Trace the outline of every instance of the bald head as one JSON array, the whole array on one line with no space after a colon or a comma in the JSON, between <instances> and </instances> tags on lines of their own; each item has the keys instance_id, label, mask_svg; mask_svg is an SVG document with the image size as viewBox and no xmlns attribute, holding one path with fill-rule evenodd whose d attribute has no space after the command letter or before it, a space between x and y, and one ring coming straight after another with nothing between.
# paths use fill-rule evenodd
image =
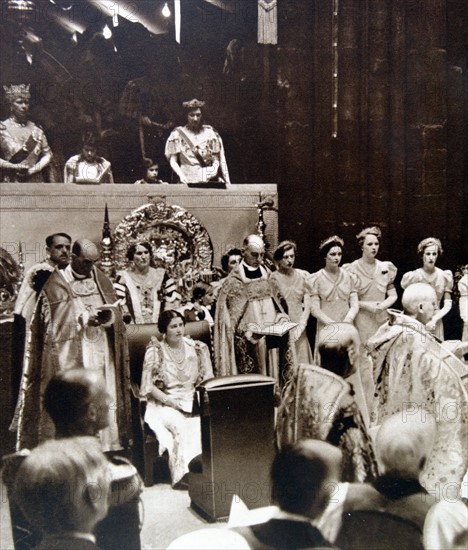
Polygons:
<instances>
[{"instance_id":1,"label":"bald head","mask_svg":"<svg viewBox=\"0 0 468 550\"><path fill-rule=\"evenodd\" d=\"M96 245L91 241L87 239L79 239L73 244L72 251L72 259L71 266L74 271L80 275L88 276L91 272L95 262L99 259L99 251Z\"/></svg>"},{"instance_id":2,"label":"bald head","mask_svg":"<svg viewBox=\"0 0 468 550\"><path fill-rule=\"evenodd\" d=\"M348 323L334 323L324 326L319 335L318 349L320 354L321 362L322 367L344 378L351 375L357 362L360 345L360 339L357 329L352 325Z\"/></svg>"},{"instance_id":3,"label":"bald head","mask_svg":"<svg viewBox=\"0 0 468 550\"><path fill-rule=\"evenodd\" d=\"M382 424L376 436L376 453L382 469L387 474L393 474L399 477L418 478L432 449L436 433L436 425L434 417L429 414L419 411L413 415L400 412L386 419Z\"/></svg>"},{"instance_id":4,"label":"bald head","mask_svg":"<svg viewBox=\"0 0 468 550\"><path fill-rule=\"evenodd\" d=\"M437 297L433 287L425 283L416 283L409 286L404 292L402 298L402 303L405 313L415 318L425 324L432 318L437 307Z\"/></svg>"},{"instance_id":5,"label":"bald head","mask_svg":"<svg viewBox=\"0 0 468 550\"><path fill-rule=\"evenodd\" d=\"M243 246L243 258L246 264L252 267L256 268L260 266L263 261L264 256L265 252L265 247L263 239L257 235L253 234L248 236L244 239Z\"/></svg>"}]
</instances>

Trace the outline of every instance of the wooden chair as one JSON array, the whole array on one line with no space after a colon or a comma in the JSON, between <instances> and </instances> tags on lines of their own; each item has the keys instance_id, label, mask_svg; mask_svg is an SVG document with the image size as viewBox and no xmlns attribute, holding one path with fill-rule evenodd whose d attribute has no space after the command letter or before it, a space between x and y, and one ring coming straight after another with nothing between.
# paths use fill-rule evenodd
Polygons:
<instances>
[{"instance_id":1,"label":"wooden chair","mask_svg":"<svg viewBox=\"0 0 468 550\"><path fill-rule=\"evenodd\" d=\"M423 550L422 535L421 529L414 523L408 520L387 512L368 510L362 510L346 513L343 517L343 523L335 544L342 550Z\"/></svg>"},{"instance_id":2,"label":"wooden chair","mask_svg":"<svg viewBox=\"0 0 468 550\"><path fill-rule=\"evenodd\" d=\"M144 414L147 400L140 399L139 392L144 358L147 346L153 336L161 337L156 324L143 324L141 325L127 325L127 331L129 351L131 384L133 397L132 402L134 445L134 452L133 461L143 478L145 486L152 486L154 482L154 468L159 458L159 444L154 434L144 420ZM186 322L185 329L185 334L195 340L199 340L211 347L211 338L209 325L207 321Z\"/></svg>"}]
</instances>

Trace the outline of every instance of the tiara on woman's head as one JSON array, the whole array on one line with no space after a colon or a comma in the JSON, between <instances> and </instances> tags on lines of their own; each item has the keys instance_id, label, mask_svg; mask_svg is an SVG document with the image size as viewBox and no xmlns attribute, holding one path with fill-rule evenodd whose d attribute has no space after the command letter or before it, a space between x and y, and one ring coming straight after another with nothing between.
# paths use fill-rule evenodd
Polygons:
<instances>
[{"instance_id":1,"label":"tiara on woman's head","mask_svg":"<svg viewBox=\"0 0 468 550\"><path fill-rule=\"evenodd\" d=\"M340 237L336 235L327 238L322 241L319 246L319 250L321 250L326 246L335 242L337 246L343 247L344 245L344 240Z\"/></svg>"},{"instance_id":2,"label":"tiara on woman's head","mask_svg":"<svg viewBox=\"0 0 468 550\"><path fill-rule=\"evenodd\" d=\"M441 241L437 238L433 237L429 237L424 239L418 244L417 250L418 254L422 254L427 247L432 246L436 246L438 249L438 254L442 254L443 251Z\"/></svg>"},{"instance_id":3,"label":"tiara on woman's head","mask_svg":"<svg viewBox=\"0 0 468 550\"><path fill-rule=\"evenodd\" d=\"M197 99L193 99L189 101L187 101L182 103L182 106L186 109L191 110L200 108L200 109L204 107L205 106L205 102Z\"/></svg>"},{"instance_id":4,"label":"tiara on woman's head","mask_svg":"<svg viewBox=\"0 0 468 550\"><path fill-rule=\"evenodd\" d=\"M14 84L9 86L4 84L3 88L5 92L5 95L8 100L19 97L23 96L30 97L30 84L24 84L14 85Z\"/></svg>"},{"instance_id":5,"label":"tiara on woman's head","mask_svg":"<svg viewBox=\"0 0 468 550\"><path fill-rule=\"evenodd\" d=\"M356 235L356 238L359 239L363 238L368 235L372 235L380 239L382 234L380 228L376 226L370 226L372 227L367 227L362 230L361 232Z\"/></svg>"}]
</instances>

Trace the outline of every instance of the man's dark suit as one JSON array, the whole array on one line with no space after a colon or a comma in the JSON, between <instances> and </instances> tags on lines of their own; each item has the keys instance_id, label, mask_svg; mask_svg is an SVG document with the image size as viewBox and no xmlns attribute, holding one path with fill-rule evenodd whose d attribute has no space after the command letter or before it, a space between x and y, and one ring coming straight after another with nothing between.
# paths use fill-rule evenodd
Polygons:
<instances>
[{"instance_id":1,"label":"man's dark suit","mask_svg":"<svg viewBox=\"0 0 468 550\"><path fill-rule=\"evenodd\" d=\"M270 549L295 550L310 548L330 548L332 546L322 535L318 529L306 521L299 521L288 519L272 519L265 523L248 527L235 528L234 530L240 533L246 540L251 548L262 550Z\"/></svg>"}]
</instances>

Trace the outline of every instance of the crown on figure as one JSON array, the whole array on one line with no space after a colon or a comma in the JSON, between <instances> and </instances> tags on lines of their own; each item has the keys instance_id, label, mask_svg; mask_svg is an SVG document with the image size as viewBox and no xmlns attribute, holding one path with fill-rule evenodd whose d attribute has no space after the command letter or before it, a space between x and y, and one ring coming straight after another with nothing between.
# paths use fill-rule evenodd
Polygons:
<instances>
[{"instance_id":1,"label":"crown on figure","mask_svg":"<svg viewBox=\"0 0 468 550\"><path fill-rule=\"evenodd\" d=\"M436 246L438 250L438 254L441 255L443 252L443 250L441 242L438 238L433 237L429 237L424 239L418 244L418 246L417 251L419 255L422 255L427 247L434 246Z\"/></svg>"},{"instance_id":2,"label":"crown on figure","mask_svg":"<svg viewBox=\"0 0 468 550\"><path fill-rule=\"evenodd\" d=\"M322 251L325 247L329 247L330 245L335 246L339 246L343 249L344 243L343 239L336 235L327 238L322 241L319 246L319 250Z\"/></svg>"},{"instance_id":3,"label":"crown on figure","mask_svg":"<svg viewBox=\"0 0 468 550\"><path fill-rule=\"evenodd\" d=\"M201 109L205 106L205 102L197 99L192 99L192 100L181 103L183 107L188 110L192 110L200 108Z\"/></svg>"},{"instance_id":4,"label":"crown on figure","mask_svg":"<svg viewBox=\"0 0 468 550\"><path fill-rule=\"evenodd\" d=\"M10 103L19 97L25 97L29 99L31 97L30 92L30 84L25 84L13 85L15 84L8 86L4 85L3 87L5 92L5 96Z\"/></svg>"},{"instance_id":5,"label":"crown on figure","mask_svg":"<svg viewBox=\"0 0 468 550\"><path fill-rule=\"evenodd\" d=\"M356 237L358 240L362 238L363 240L366 236L371 235L377 237L380 241L382 234L382 233L379 227L375 226L370 226L372 227L367 227L362 230L361 232L356 235Z\"/></svg>"}]
</instances>

